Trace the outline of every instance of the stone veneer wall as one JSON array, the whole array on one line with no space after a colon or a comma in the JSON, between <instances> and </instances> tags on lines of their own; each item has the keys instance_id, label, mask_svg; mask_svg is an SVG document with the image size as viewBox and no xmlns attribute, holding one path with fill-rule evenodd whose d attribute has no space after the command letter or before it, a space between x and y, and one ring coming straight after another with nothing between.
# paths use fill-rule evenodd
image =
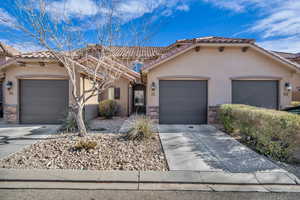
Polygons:
<instances>
[{"instance_id":1,"label":"stone veneer wall","mask_svg":"<svg viewBox=\"0 0 300 200\"><path fill-rule=\"evenodd\" d=\"M149 116L155 123L159 123L159 107L157 106L151 106L147 107L147 116Z\"/></svg>"},{"instance_id":2,"label":"stone veneer wall","mask_svg":"<svg viewBox=\"0 0 300 200\"><path fill-rule=\"evenodd\" d=\"M221 106L209 106L208 109L208 118L207 123L210 124L217 124L219 123L219 119L218 115L219 107ZM157 106L151 106L147 107L147 116L149 116L155 123L159 123L159 107Z\"/></svg>"},{"instance_id":3,"label":"stone veneer wall","mask_svg":"<svg viewBox=\"0 0 300 200\"><path fill-rule=\"evenodd\" d=\"M5 106L4 104L4 118L5 122L10 123L18 123L18 112L17 105L10 105L6 104Z\"/></svg>"},{"instance_id":4,"label":"stone veneer wall","mask_svg":"<svg viewBox=\"0 0 300 200\"><path fill-rule=\"evenodd\" d=\"M208 109L208 124L219 124L219 112L218 114L220 106L209 106Z\"/></svg>"}]
</instances>

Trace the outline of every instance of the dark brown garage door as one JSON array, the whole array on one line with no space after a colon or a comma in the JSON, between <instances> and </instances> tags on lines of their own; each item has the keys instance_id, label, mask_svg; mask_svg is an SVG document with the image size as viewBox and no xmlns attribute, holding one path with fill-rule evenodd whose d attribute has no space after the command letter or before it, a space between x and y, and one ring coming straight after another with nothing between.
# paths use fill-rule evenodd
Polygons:
<instances>
[{"instance_id":1,"label":"dark brown garage door","mask_svg":"<svg viewBox=\"0 0 300 200\"><path fill-rule=\"evenodd\" d=\"M161 80L159 83L159 122L162 124L203 124L207 122L207 81L201 80L194 81L186 80Z\"/></svg>"},{"instance_id":2,"label":"dark brown garage door","mask_svg":"<svg viewBox=\"0 0 300 200\"><path fill-rule=\"evenodd\" d=\"M61 121L64 117L67 111L68 105L68 80L20 80L20 122L28 124L37 123L54 124L61 123Z\"/></svg>"},{"instance_id":3,"label":"dark brown garage door","mask_svg":"<svg viewBox=\"0 0 300 200\"><path fill-rule=\"evenodd\" d=\"M243 104L261 107L273 109L278 109L278 81L272 80L233 80L232 83L232 103L237 104Z\"/></svg>"}]
</instances>

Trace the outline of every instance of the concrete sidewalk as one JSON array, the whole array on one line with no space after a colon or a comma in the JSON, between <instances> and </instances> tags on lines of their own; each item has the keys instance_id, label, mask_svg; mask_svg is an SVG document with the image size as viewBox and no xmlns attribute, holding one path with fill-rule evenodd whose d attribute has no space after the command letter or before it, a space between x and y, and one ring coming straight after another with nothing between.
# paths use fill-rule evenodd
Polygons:
<instances>
[{"instance_id":1,"label":"concrete sidewalk","mask_svg":"<svg viewBox=\"0 0 300 200\"><path fill-rule=\"evenodd\" d=\"M183 190L202 191L225 191L270 192L300 192L300 182L296 177L292 177L284 173L255 173L251 174L235 173L206 172L188 171L170 171L166 172L144 171L99 171L77 170L26 170L4 169L0 169L0 189L92 189L137 190L172 190L179 191Z\"/></svg>"}]
</instances>

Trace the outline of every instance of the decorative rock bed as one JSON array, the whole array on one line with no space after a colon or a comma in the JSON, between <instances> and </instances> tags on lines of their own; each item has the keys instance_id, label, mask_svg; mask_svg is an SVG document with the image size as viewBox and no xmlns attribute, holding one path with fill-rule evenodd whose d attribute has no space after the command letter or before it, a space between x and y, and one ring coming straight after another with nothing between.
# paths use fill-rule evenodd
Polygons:
<instances>
[{"instance_id":1,"label":"decorative rock bed","mask_svg":"<svg viewBox=\"0 0 300 200\"><path fill-rule=\"evenodd\" d=\"M74 147L78 141L83 139L73 134L61 134L63 135L58 135L53 138L38 142L4 159L0 160L0 168L13 168L30 169L34 168L43 169L71 169L94 170L153 170L164 171L168 170L165 158L158 135L156 134L150 139L142 141L132 141L123 139L120 134L91 134L84 139L98 142L96 148L88 151L84 150L74 150Z\"/></svg>"}]
</instances>

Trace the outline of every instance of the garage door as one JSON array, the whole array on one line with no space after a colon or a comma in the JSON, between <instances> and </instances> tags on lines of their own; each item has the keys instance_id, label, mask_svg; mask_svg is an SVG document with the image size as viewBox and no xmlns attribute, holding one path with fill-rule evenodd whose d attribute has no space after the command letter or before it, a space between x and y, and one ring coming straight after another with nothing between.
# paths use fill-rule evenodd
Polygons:
<instances>
[{"instance_id":1,"label":"garage door","mask_svg":"<svg viewBox=\"0 0 300 200\"><path fill-rule=\"evenodd\" d=\"M20 123L39 123L52 124L61 123L61 121L64 117L67 111L68 105L68 80L20 80Z\"/></svg>"},{"instance_id":2,"label":"garage door","mask_svg":"<svg viewBox=\"0 0 300 200\"><path fill-rule=\"evenodd\" d=\"M183 80L161 80L159 83L159 122L162 124L203 124L207 122L207 81L201 80L197 81Z\"/></svg>"},{"instance_id":3,"label":"garage door","mask_svg":"<svg viewBox=\"0 0 300 200\"><path fill-rule=\"evenodd\" d=\"M244 104L261 107L273 109L278 109L278 81L272 80L236 80L232 81L232 103L237 104Z\"/></svg>"}]
</instances>

